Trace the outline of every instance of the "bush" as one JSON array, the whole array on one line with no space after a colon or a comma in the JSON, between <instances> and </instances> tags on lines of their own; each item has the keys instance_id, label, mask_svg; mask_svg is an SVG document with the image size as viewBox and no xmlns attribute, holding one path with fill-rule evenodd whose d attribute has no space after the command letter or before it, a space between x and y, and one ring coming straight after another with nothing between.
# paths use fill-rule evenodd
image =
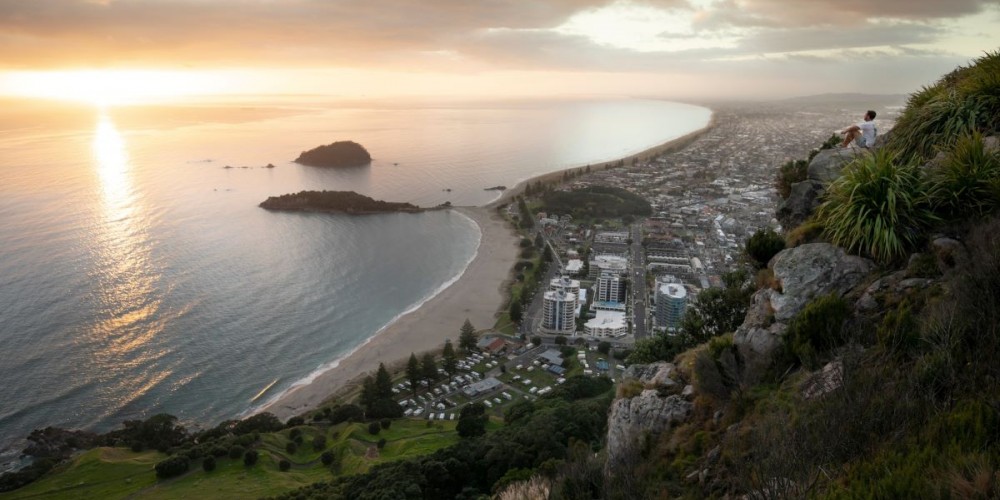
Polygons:
<instances>
[{"instance_id":1,"label":"bush","mask_svg":"<svg viewBox=\"0 0 1000 500\"><path fill-rule=\"evenodd\" d=\"M156 464L155 468L157 477L162 479L174 477L178 476L188 471L190 464L189 459L185 456L178 455L166 459Z\"/></svg>"},{"instance_id":2,"label":"bush","mask_svg":"<svg viewBox=\"0 0 1000 500\"><path fill-rule=\"evenodd\" d=\"M387 442L385 438L381 438L377 443L377 448L380 450L384 448Z\"/></svg>"},{"instance_id":3,"label":"bush","mask_svg":"<svg viewBox=\"0 0 1000 500\"><path fill-rule=\"evenodd\" d=\"M542 341L541 337L537 336L533 336L531 339L531 343L536 346L537 346L541 345Z\"/></svg>"},{"instance_id":4,"label":"bush","mask_svg":"<svg viewBox=\"0 0 1000 500\"><path fill-rule=\"evenodd\" d=\"M228 454L229 458L233 459L237 459L241 457L245 453L245 449L241 446L237 446L230 447Z\"/></svg>"},{"instance_id":5,"label":"bush","mask_svg":"<svg viewBox=\"0 0 1000 500\"><path fill-rule=\"evenodd\" d=\"M243 459L244 465L249 467L255 465L259 458L259 453L255 450L249 450L245 452Z\"/></svg>"},{"instance_id":6,"label":"bush","mask_svg":"<svg viewBox=\"0 0 1000 500\"><path fill-rule=\"evenodd\" d=\"M279 470L283 472L287 471L291 468L291 464L288 460L284 459L282 459L281 461L280 459L278 466L279 466Z\"/></svg>"},{"instance_id":7,"label":"bush","mask_svg":"<svg viewBox=\"0 0 1000 500\"><path fill-rule=\"evenodd\" d=\"M380 433L381 428L380 424L376 421L377 422L373 422L369 423L368 428L368 432L372 435L376 435Z\"/></svg>"},{"instance_id":8,"label":"bush","mask_svg":"<svg viewBox=\"0 0 1000 500\"><path fill-rule=\"evenodd\" d=\"M205 458L202 462L202 467L205 472L210 472L216 469L216 461L213 455Z\"/></svg>"},{"instance_id":9,"label":"bush","mask_svg":"<svg viewBox=\"0 0 1000 500\"><path fill-rule=\"evenodd\" d=\"M967 216L979 217L1000 208L1000 151L987 152L982 136L977 131L960 137L950 149L944 161L931 175L933 201L936 210L946 216L956 218Z\"/></svg>"},{"instance_id":10,"label":"bush","mask_svg":"<svg viewBox=\"0 0 1000 500\"><path fill-rule=\"evenodd\" d=\"M294 454L297 452L298 448L296 443L294 442L288 442L286 445L286 452L289 454Z\"/></svg>"},{"instance_id":11,"label":"bush","mask_svg":"<svg viewBox=\"0 0 1000 500\"><path fill-rule=\"evenodd\" d=\"M300 416L296 416L289 419L286 423L286 427L292 428L299 426L304 425L305 421L304 417Z\"/></svg>"},{"instance_id":12,"label":"bush","mask_svg":"<svg viewBox=\"0 0 1000 500\"><path fill-rule=\"evenodd\" d=\"M322 434L315 437L312 442L313 449L316 451L320 451L326 447L326 437Z\"/></svg>"},{"instance_id":13,"label":"bush","mask_svg":"<svg viewBox=\"0 0 1000 500\"><path fill-rule=\"evenodd\" d=\"M803 310L790 321L786 334L787 344L796 358L804 365L813 368L817 366L819 356L844 342L841 333L842 327L850 312L850 305L838 295L833 294L820 297L807 304Z\"/></svg>"},{"instance_id":14,"label":"bush","mask_svg":"<svg viewBox=\"0 0 1000 500\"><path fill-rule=\"evenodd\" d=\"M321 462L324 466L329 466L336 460L334 455L331 451L327 451L322 453L320 458Z\"/></svg>"},{"instance_id":15,"label":"bush","mask_svg":"<svg viewBox=\"0 0 1000 500\"><path fill-rule=\"evenodd\" d=\"M793 160L784 164L780 169L775 182L775 186L782 199L788 198L790 194L792 184L806 180L807 176L808 161L804 160Z\"/></svg>"},{"instance_id":16,"label":"bush","mask_svg":"<svg viewBox=\"0 0 1000 500\"><path fill-rule=\"evenodd\" d=\"M257 414L238 422L233 429L233 434L240 435L263 432L266 433L282 430L285 426L277 417L270 413L266 412Z\"/></svg>"},{"instance_id":17,"label":"bush","mask_svg":"<svg viewBox=\"0 0 1000 500\"><path fill-rule=\"evenodd\" d=\"M389 429L392 423L392 420L386 418L381 420L380 423L382 429Z\"/></svg>"},{"instance_id":18,"label":"bush","mask_svg":"<svg viewBox=\"0 0 1000 500\"><path fill-rule=\"evenodd\" d=\"M758 267L766 267L772 257L785 248L785 243L784 238L770 228L757 230L747 241L745 247L745 251L749 258L753 260Z\"/></svg>"},{"instance_id":19,"label":"bush","mask_svg":"<svg viewBox=\"0 0 1000 500\"><path fill-rule=\"evenodd\" d=\"M563 346L567 344L567 340L566 337L560 335L555 338L555 344L558 345Z\"/></svg>"},{"instance_id":20,"label":"bush","mask_svg":"<svg viewBox=\"0 0 1000 500\"><path fill-rule=\"evenodd\" d=\"M302 433L301 429L295 428L290 431L289 435L289 439L294 440L302 435Z\"/></svg>"},{"instance_id":21,"label":"bush","mask_svg":"<svg viewBox=\"0 0 1000 500\"><path fill-rule=\"evenodd\" d=\"M897 261L906 256L923 236L923 230L937 218L931 209L930 198L918 167L911 162L902 163L892 154L883 149L857 160L845 169L841 177L830 183L826 200L818 209L816 219L823 227L823 234L830 242L855 253L865 254L882 263Z\"/></svg>"},{"instance_id":22,"label":"bush","mask_svg":"<svg viewBox=\"0 0 1000 500\"><path fill-rule=\"evenodd\" d=\"M364 420L364 412L362 408L356 405L350 404L336 406L330 411L329 420L334 425L344 422L360 422Z\"/></svg>"}]
</instances>

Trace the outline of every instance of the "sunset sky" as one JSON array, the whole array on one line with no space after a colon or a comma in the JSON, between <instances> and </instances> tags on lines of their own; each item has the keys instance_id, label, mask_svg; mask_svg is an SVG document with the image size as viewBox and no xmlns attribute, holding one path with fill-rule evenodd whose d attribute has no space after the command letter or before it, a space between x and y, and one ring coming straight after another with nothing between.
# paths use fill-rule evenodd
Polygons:
<instances>
[{"instance_id":1,"label":"sunset sky","mask_svg":"<svg viewBox=\"0 0 1000 500\"><path fill-rule=\"evenodd\" d=\"M638 1L557 0L0 0L0 94L98 101L126 101L203 94L324 94L340 97L422 96L649 95L684 98L771 98L829 92L909 93L982 53L1000 48L1000 0L660 0Z\"/></svg>"}]
</instances>

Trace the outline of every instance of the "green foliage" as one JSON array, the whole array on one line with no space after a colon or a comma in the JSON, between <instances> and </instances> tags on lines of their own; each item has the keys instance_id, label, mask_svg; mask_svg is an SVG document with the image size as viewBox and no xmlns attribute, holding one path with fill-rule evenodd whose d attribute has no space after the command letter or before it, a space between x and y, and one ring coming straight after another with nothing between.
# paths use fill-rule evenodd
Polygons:
<instances>
[{"instance_id":1,"label":"green foliage","mask_svg":"<svg viewBox=\"0 0 1000 500\"><path fill-rule=\"evenodd\" d=\"M541 345L542 341L541 337L539 336L532 336L531 339L531 343L536 346Z\"/></svg>"},{"instance_id":2,"label":"green foliage","mask_svg":"<svg viewBox=\"0 0 1000 500\"><path fill-rule=\"evenodd\" d=\"M904 300L897 308L886 312L881 323L878 327L876 332L879 345L888 352L895 353L908 353L917 347L920 342L919 326L912 312L910 304Z\"/></svg>"},{"instance_id":3,"label":"green foliage","mask_svg":"<svg viewBox=\"0 0 1000 500\"><path fill-rule=\"evenodd\" d=\"M797 359L804 365L815 368L819 360L820 355L843 343L842 327L851 310L850 305L838 295L832 294L817 298L810 302L790 321L786 335L786 344Z\"/></svg>"},{"instance_id":4,"label":"green foliage","mask_svg":"<svg viewBox=\"0 0 1000 500\"><path fill-rule=\"evenodd\" d=\"M450 339L445 341L442 357L442 367L451 377L458 371L458 358Z\"/></svg>"},{"instance_id":5,"label":"green foliage","mask_svg":"<svg viewBox=\"0 0 1000 500\"><path fill-rule=\"evenodd\" d=\"M421 375L419 362L415 354L411 352L406 368L406 376L414 395L416 393L420 385Z\"/></svg>"},{"instance_id":6,"label":"green foliage","mask_svg":"<svg viewBox=\"0 0 1000 500\"><path fill-rule=\"evenodd\" d=\"M364 410L359 406L351 404L346 404L342 405L338 405L331 410L329 418L331 424L335 425L344 422L359 422L364 420Z\"/></svg>"},{"instance_id":7,"label":"green foliage","mask_svg":"<svg viewBox=\"0 0 1000 500\"><path fill-rule=\"evenodd\" d=\"M467 318L460 329L459 342L459 347L467 353L471 352L476 347L476 341L475 328Z\"/></svg>"},{"instance_id":8,"label":"green foliage","mask_svg":"<svg viewBox=\"0 0 1000 500\"><path fill-rule=\"evenodd\" d=\"M166 459L156 464L155 469L157 477L161 479L164 479L178 476L188 471L191 463L187 457L178 455Z\"/></svg>"},{"instance_id":9,"label":"green foliage","mask_svg":"<svg viewBox=\"0 0 1000 500\"><path fill-rule=\"evenodd\" d=\"M809 162L806 160L790 160L780 167L779 172L775 181L775 186L780 196L784 199L790 195L792 184L806 180Z\"/></svg>"},{"instance_id":10,"label":"green foliage","mask_svg":"<svg viewBox=\"0 0 1000 500\"><path fill-rule=\"evenodd\" d=\"M745 271L733 271L722 276L726 288L710 288L699 293L695 300L689 304L681 325L681 330L685 345L694 345L705 342L712 337L734 331L743 321L753 293Z\"/></svg>"},{"instance_id":11,"label":"green foliage","mask_svg":"<svg viewBox=\"0 0 1000 500\"><path fill-rule=\"evenodd\" d=\"M826 200L817 210L816 219L823 227L823 234L830 242L853 252L868 255L882 263L897 261L906 256L917 244L923 236L923 230L937 219L931 208L929 193L918 166L911 162L900 162L894 154L882 149L861 158L844 169L842 176L831 183L827 192Z\"/></svg>"},{"instance_id":12,"label":"green foliage","mask_svg":"<svg viewBox=\"0 0 1000 500\"><path fill-rule=\"evenodd\" d=\"M959 137L948 151L944 161L931 174L932 192L933 202L937 211L948 217L956 218L981 216L1000 208L1000 151L987 152L982 135L976 131Z\"/></svg>"},{"instance_id":13,"label":"green foliage","mask_svg":"<svg viewBox=\"0 0 1000 500\"><path fill-rule=\"evenodd\" d=\"M557 386L548 394L543 397L550 398L559 398L571 401L596 397L609 392L613 388L614 384L609 378L601 376L595 377L577 375L568 378L564 383Z\"/></svg>"},{"instance_id":14,"label":"green foliage","mask_svg":"<svg viewBox=\"0 0 1000 500\"><path fill-rule=\"evenodd\" d=\"M387 444L387 440L384 438L382 438L378 440L377 445L376 444L378 450L384 449L385 445Z\"/></svg>"},{"instance_id":15,"label":"green foliage","mask_svg":"<svg viewBox=\"0 0 1000 500\"><path fill-rule=\"evenodd\" d=\"M429 383L432 383L439 378L438 368L433 356L429 353L425 353L421 359L421 377Z\"/></svg>"},{"instance_id":16,"label":"green foliage","mask_svg":"<svg viewBox=\"0 0 1000 500\"><path fill-rule=\"evenodd\" d=\"M206 472L210 472L216 469L216 460L214 456L210 456L203 459L202 464L202 469Z\"/></svg>"},{"instance_id":17,"label":"green foliage","mask_svg":"<svg viewBox=\"0 0 1000 500\"><path fill-rule=\"evenodd\" d=\"M555 344L561 346L565 346L568 342L565 336L559 335L554 340Z\"/></svg>"},{"instance_id":18,"label":"green foliage","mask_svg":"<svg viewBox=\"0 0 1000 500\"><path fill-rule=\"evenodd\" d=\"M680 335L669 335L665 333L658 333L649 337L642 339L636 341L633 349L626 359L626 364L646 364L658 361L667 361L671 360L678 354L694 345L688 336Z\"/></svg>"},{"instance_id":19,"label":"green foliage","mask_svg":"<svg viewBox=\"0 0 1000 500\"><path fill-rule=\"evenodd\" d=\"M107 441L129 443L134 447L138 445L138 449L154 449L164 452L172 447L178 446L189 440L189 436L185 428L176 424L177 419L174 415L162 414L157 414L143 421L137 420L128 420L123 423L123 429L110 432L106 436Z\"/></svg>"},{"instance_id":20,"label":"green foliage","mask_svg":"<svg viewBox=\"0 0 1000 500\"><path fill-rule=\"evenodd\" d=\"M606 355L610 352L611 348L611 343L606 341L602 341L598 343L597 349L599 353Z\"/></svg>"},{"instance_id":21,"label":"green foliage","mask_svg":"<svg viewBox=\"0 0 1000 500\"><path fill-rule=\"evenodd\" d=\"M289 442L286 444L285 451L289 454L293 455L297 452L298 448L295 442Z\"/></svg>"},{"instance_id":22,"label":"green foliage","mask_svg":"<svg viewBox=\"0 0 1000 500\"><path fill-rule=\"evenodd\" d=\"M523 310L521 302L518 300L512 300L509 309L509 317L514 323L518 323L522 321L523 317Z\"/></svg>"},{"instance_id":23,"label":"green foliage","mask_svg":"<svg viewBox=\"0 0 1000 500\"><path fill-rule=\"evenodd\" d=\"M467 405L461 409L458 422L456 429L460 437L467 438L478 436L485 434L485 427L489 417L485 413L485 406L479 402Z\"/></svg>"},{"instance_id":24,"label":"green foliage","mask_svg":"<svg viewBox=\"0 0 1000 500\"><path fill-rule=\"evenodd\" d=\"M329 467L334 462L336 458L333 452L329 451L322 453L320 458L323 465Z\"/></svg>"},{"instance_id":25,"label":"green foliage","mask_svg":"<svg viewBox=\"0 0 1000 500\"><path fill-rule=\"evenodd\" d=\"M375 397L378 399L393 398L392 387L392 379L383 363L379 363L378 369L376 373L375 382Z\"/></svg>"},{"instance_id":26,"label":"green foliage","mask_svg":"<svg viewBox=\"0 0 1000 500\"><path fill-rule=\"evenodd\" d=\"M896 122L886 146L905 156L917 155L925 159L932 158L938 149L945 148L958 137L971 130L987 134L1000 131L1000 52L994 51L986 54L967 67L961 67L944 77L935 84L911 95L903 113Z\"/></svg>"},{"instance_id":27,"label":"green foliage","mask_svg":"<svg viewBox=\"0 0 1000 500\"><path fill-rule=\"evenodd\" d=\"M747 241L745 247L745 252L755 263L759 268L766 267L772 257L785 248L785 241L783 237L770 228L757 230Z\"/></svg>"},{"instance_id":28,"label":"green foliage","mask_svg":"<svg viewBox=\"0 0 1000 500\"><path fill-rule=\"evenodd\" d=\"M620 188L605 186L592 186L570 191L552 191L545 194L542 199L544 210L550 213L569 214L576 218L618 218L626 215L641 216L649 216L652 212L650 204L642 197Z\"/></svg>"},{"instance_id":29,"label":"green foliage","mask_svg":"<svg viewBox=\"0 0 1000 500\"><path fill-rule=\"evenodd\" d=\"M284 424L274 415L268 412L264 412L252 416L238 422L233 429L233 433L237 435L242 435L256 433L275 432L284 428Z\"/></svg>"},{"instance_id":30,"label":"green foliage","mask_svg":"<svg viewBox=\"0 0 1000 500\"><path fill-rule=\"evenodd\" d=\"M263 208L277 210L305 210L329 212L341 212L349 214L367 214L389 212L421 212L421 208L409 203L391 202L376 200L367 196L351 191L307 191L270 197L259 205Z\"/></svg>"},{"instance_id":31,"label":"green foliage","mask_svg":"<svg viewBox=\"0 0 1000 500\"><path fill-rule=\"evenodd\" d=\"M249 450L244 453L243 459L244 466L251 467L257 463L259 459L259 453L255 450Z\"/></svg>"},{"instance_id":32,"label":"green foliage","mask_svg":"<svg viewBox=\"0 0 1000 500\"><path fill-rule=\"evenodd\" d=\"M285 472L291 469L291 463L287 460L282 458L279 462L278 467L280 471Z\"/></svg>"},{"instance_id":33,"label":"green foliage","mask_svg":"<svg viewBox=\"0 0 1000 500\"><path fill-rule=\"evenodd\" d=\"M317 434L313 439L312 444L313 450L318 451L325 449L327 441L326 436L322 434Z\"/></svg>"},{"instance_id":34,"label":"green foliage","mask_svg":"<svg viewBox=\"0 0 1000 500\"><path fill-rule=\"evenodd\" d=\"M368 429L368 433L372 435L378 435L381 430L381 426L378 422L374 421L369 423L367 429Z\"/></svg>"},{"instance_id":35,"label":"green foliage","mask_svg":"<svg viewBox=\"0 0 1000 500\"><path fill-rule=\"evenodd\" d=\"M236 445L231 447L228 452L229 458L233 459L237 459L241 457L246 451L244 447Z\"/></svg>"},{"instance_id":36,"label":"green foliage","mask_svg":"<svg viewBox=\"0 0 1000 500\"><path fill-rule=\"evenodd\" d=\"M53 458L45 458L34 461L26 467L17 471L0 474L0 492L12 491L33 482L51 470L59 461Z\"/></svg>"}]
</instances>

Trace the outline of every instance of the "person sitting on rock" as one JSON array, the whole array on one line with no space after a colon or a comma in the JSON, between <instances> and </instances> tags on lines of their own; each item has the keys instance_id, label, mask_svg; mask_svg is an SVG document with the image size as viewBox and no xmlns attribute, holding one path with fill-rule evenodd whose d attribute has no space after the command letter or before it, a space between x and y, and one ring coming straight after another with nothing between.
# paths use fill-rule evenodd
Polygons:
<instances>
[{"instance_id":1,"label":"person sitting on rock","mask_svg":"<svg viewBox=\"0 0 1000 500\"><path fill-rule=\"evenodd\" d=\"M858 124L851 126L839 131L840 134L844 134L845 138L839 147L847 147L853 142L858 146L862 148L870 148L874 145L877 129L873 121L877 113L872 110L867 110L864 116L864 121Z\"/></svg>"}]
</instances>

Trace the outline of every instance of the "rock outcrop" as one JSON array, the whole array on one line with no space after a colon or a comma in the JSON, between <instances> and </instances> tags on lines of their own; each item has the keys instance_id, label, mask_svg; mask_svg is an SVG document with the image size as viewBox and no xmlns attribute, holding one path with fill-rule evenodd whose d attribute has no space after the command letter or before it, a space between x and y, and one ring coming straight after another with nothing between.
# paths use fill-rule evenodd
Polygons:
<instances>
[{"instance_id":1,"label":"rock outcrop","mask_svg":"<svg viewBox=\"0 0 1000 500\"><path fill-rule=\"evenodd\" d=\"M659 362L648 365L632 365L626 371L621 382L625 386L638 383L643 388L636 396L619 398L612 404L608 424L607 450L608 454L607 471L626 470L618 467L629 464L638 459L639 453L646 439L653 439L660 434L687 420L691 414L692 404L683 395L677 394L684 386L673 363Z\"/></svg>"},{"instance_id":2,"label":"rock outcrop","mask_svg":"<svg viewBox=\"0 0 1000 500\"><path fill-rule=\"evenodd\" d=\"M788 198L780 202L776 215L785 227L795 227L803 223L819 205L819 199L829 183L839 177L844 167L855 159L859 154L863 154L863 150L852 148L834 148L820 151L810 162L807 168L807 179L791 185L791 191Z\"/></svg>"},{"instance_id":3,"label":"rock outcrop","mask_svg":"<svg viewBox=\"0 0 1000 500\"><path fill-rule=\"evenodd\" d=\"M773 258L770 265L779 289L764 288L755 293L743 323L735 332L733 341L744 362L745 377L749 380L757 380L771 364L775 352L782 344L788 322L793 318L812 300L823 295L834 294L843 295L859 285L874 268L874 263L867 259L849 255L842 249L826 243L814 243L784 250Z\"/></svg>"}]
</instances>

